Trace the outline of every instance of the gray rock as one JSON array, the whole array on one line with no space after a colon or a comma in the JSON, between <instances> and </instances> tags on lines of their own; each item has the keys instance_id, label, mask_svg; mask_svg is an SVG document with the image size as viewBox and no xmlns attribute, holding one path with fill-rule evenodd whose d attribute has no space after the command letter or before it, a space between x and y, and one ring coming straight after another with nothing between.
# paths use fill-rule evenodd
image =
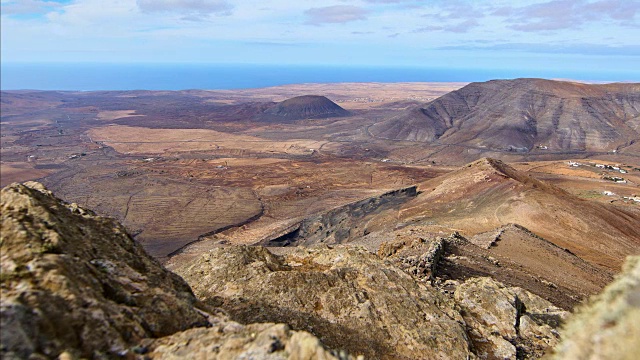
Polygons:
<instances>
[{"instance_id":1,"label":"gray rock","mask_svg":"<svg viewBox=\"0 0 640 360\"><path fill-rule=\"evenodd\" d=\"M291 331L287 325L281 324L253 324L245 326L237 323L229 322L210 328L200 328L192 329L153 341L148 347L149 352L147 356L152 359L178 360L187 358L197 360L255 359L270 360L309 360L314 359L325 360L351 359L346 353L331 352L324 347L316 337L306 332Z\"/></svg>"},{"instance_id":2,"label":"gray rock","mask_svg":"<svg viewBox=\"0 0 640 360\"><path fill-rule=\"evenodd\" d=\"M461 309L465 322L470 329L471 336L477 355L483 359L507 359L526 358L538 358L548 349L556 345L558 341L558 334L556 330L568 313L554 306L549 302L520 288L506 286L490 278L472 278L458 286L454 294L454 299Z\"/></svg>"},{"instance_id":3,"label":"gray rock","mask_svg":"<svg viewBox=\"0 0 640 360\"><path fill-rule=\"evenodd\" d=\"M640 352L640 256L628 257L622 272L613 283L606 287L601 294L593 297L588 304L577 310L576 314L572 316L564 328L562 334L562 342L554 348L554 353L547 358L552 359L563 359L571 360L576 359L631 360L638 359Z\"/></svg>"},{"instance_id":4,"label":"gray rock","mask_svg":"<svg viewBox=\"0 0 640 360\"><path fill-rule=\"evenodd\" d=\"M472 356L462 318L452 307L449 300L432 288L424 286L399 269L386 264L376 256L362 249L341 247L330 249L298 250L284 257L275 256L262 247L227 247L213 250L191 264L175 270L191 283L198 297L211 305L223 307L234 320L244 323L280 321L290 324L294 329L308 331L319 337L322 342L333 348L345 349L351 353L379 359L463 359Z\"/></svg>"},{"instance_id":5,"label":"gray rock","mask_svg":"<svg viewBox=\"0 0 640 360\"><path fill-rule=\"evenodd\" d=\"M347 354L329 351L310 333L290 331L285 324L258 324L242 325L228 320L224 312L198 303L189 287L181 278L165 269L153 259L127 234L122 226L110 219L102 218L73 204L65 205L37 182L23 185L14 184L2 190L1 195L0 280L0 356L4 359L40 359L57 358L61 360L84 358L105 359L115 358L222 359L351 359ZM266 257L265 268L278 265Z\"/></svg>"},{"instance_id":6,"label":"gray rock","mask_svg":"<svg viewBox=\"0 0 640 360\"><path fill-rule=\"evenodd\" d=\"M37 182L23 185L14 184L2 190L1 259L2 300L0 314L3 328L12 331L1 331L2 354L23 357L39 354L54 358L65 351L80 356L117 356L126 352L130 345L143 338L163 336L195 326L208 324L205 317L194 308L195 299L189 287L182 279L166 270L154 260L127 234L121 225L73 205L66 206Z\"/></svg>"}]
</instances>

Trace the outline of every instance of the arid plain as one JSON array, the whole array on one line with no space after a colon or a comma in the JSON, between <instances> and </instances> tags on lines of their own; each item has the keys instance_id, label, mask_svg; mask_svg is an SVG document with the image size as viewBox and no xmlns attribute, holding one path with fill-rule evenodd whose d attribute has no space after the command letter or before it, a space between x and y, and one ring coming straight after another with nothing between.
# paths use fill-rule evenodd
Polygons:
<instances>
[{"instance_id":1,"label":"arid plain","mask_svg":"<svg viewBox=\"0 0 640 360\"><path fill-rule=\"evenodd\" d=\"M454 232L472 240L506 232L510 241L486 240L495 246L474 247L477 253L460 256L451 277L467 272L506 272L505 267L462 263L489 257L488 250L523 273L510 281L546 294L566 307L601 288L618 269L625 256L640 250L640 153L637 149L639 134L640 92L637 84L598 85L531 79L482 83L306 84L237 91L149 91L87 92L14 91L2 93L2 184L37 179L62 198L121 221L148 252L172 268L214 247L244 244L281 246L346 243L360 244L375 252L380 244L411 234L446 236ZM550 260L577 278L588 279L591 271L603 274L599 281L568 281L546 270ZM519 243L547 251L537 259L524 253ZM540 278L560 286L562 291L540 285ZM576 261L563 259L567 253Z\"/></svg>"}]
</instances>

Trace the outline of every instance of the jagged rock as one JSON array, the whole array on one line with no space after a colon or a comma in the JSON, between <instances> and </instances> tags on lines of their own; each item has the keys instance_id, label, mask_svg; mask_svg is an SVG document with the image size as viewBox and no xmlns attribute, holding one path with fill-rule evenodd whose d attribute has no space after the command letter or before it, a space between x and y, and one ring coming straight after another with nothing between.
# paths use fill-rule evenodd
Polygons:
<instances>
[{"instance_id":1,"label":"jagged rock","mask_svg":"<svg viewBox=\"0 0 640 360\"><path fill-rule=\"evenodd\" d=\"M125 231L121 225L110 219L100 217L73 204L64 204L38 183L29 182L24 185L14 184L1 190L1 247L0 357L7 359L81 358L174 359L180 358L205 359L352 359L344 352L330 352L310 333L291 331L286 324L258 324L242 325L229 320L223 312L197 302L190 288L181 278L165 269L148 255Z\"/></svg>"},{"instance_id":2,"label":"jagged rock","mask_svg":"<svg viewBox=\"0 0 640 360\"><path fill-rule=\"evenodd\" d=\"M260 324L243 325L233 322L227 322L210 328L199 328L187 330L173 335L156 340L143 348L148 352L147 356L151 359L157 359L174 360L187 358L196 360L235 359L292 360L309 360L313 359L324 360L353 359L344 352L340 353L332 352L323 347L319 340L314 336L306 332L299 332L291 331L287 325L266 323Z\"/></svg>"},{"instance_id":3,"label":"jagged rock","mask_svg":"<svg viewBox=\"0 0 640 360\"><path fill-rule=\"evenodd\" d=\"M554 352L548 359L569 360L577 359L630 360L637 359L640 351L640 256L628 257L621 274L600 295L594 296L587 305L579 309L575 315L571 317L562 332L562 342L554 348Z\"/></svg>"},{"instance_id":4,"label":"jagged rock","mask_svg":"<svg viewBox=\"0 0 640 360\"><path fill-rule=\"evenodd\" d=\"M244 323L280 321L290 324L294 329L310 331L331 347L345 349L351 353L378 359L464 359L472 355L460 315L454 310L448 300L434 289L418 283L403 271L387 264L363 249L338 247L334 249L298 249L284 257L277 256L260 247L229 247L215 249L190 265L176 269L192 286L198 297L211 305L223 307L234 320Z\"/></svg>"},{"instance_id":5,"label":"jagged rock","mask_svg":"<svg viewBox=\"0 0 640 360\"><path fill-rule=\"evenodd\" d=\"M454 295L455 302L461 307L461 312L468 327L477 355L483 359L539 358L545 350L558 343L558 334L556 329L568 313L554 306L549 302L520 288L508 287L490 278L473 278L458 286Z\"/></svg>"},{"instance_id":6,"label":"jagged rock","mask_svg":"<svg viewBox=\"0 0 640 360\"><path fill-rule=\"evenodd\" d=\"M401 237L392 241L383 243L380 246L377 253L380 258L385 259L389 259L397 266L414 277L419 280L433 280L438 263L445 251L445 239L439 237L432 239L426 239L422 237Z\"/></svg>"},{"instance_id":7,"label":"jagged rock","mask_svg":"<svg viewBox=\"0 0 640 360\"><path fill-rule=\"evenodd\" d=\"M295 249L285 256L276 256L263 247L221 247L178 269L192 285L203 302L198 302L186 282L157 263L113 220L102 218L73 204L65 205L37 182L7 187L1 191L0 284L0 356L7 359L77 358L222 359L353 359L345 353L328 350L321 342L375 359L446 359L455 358L514 359L537 358L558 342L557 329L567 314L540 297L517 287L509 287L489 278L444 281L441 285L456 288L452 299L420 281L431 277L445 246L463 241L458 236L429 240L417 236L382 245L377 256L357 247ZM567 328L564 343L556 349L555 359L633 359L640 350L640 256L630 259L625 274L580 313Z\"/></svg>"},{"instance_id":8,"label":"jagged rock","mask_svg":"<svg viewBox=\"0 0 640 360\"><path fill-rule=\"evenodd\" d=\"M1 228L1 317L3 330L1 340L3 357L25 358L33 354L55 357L66 351L76 356L91 357L103 356L112 357L126 353L128 346L143 338L164 336L195 326L207 324L206 318L192 306L196 300L187 284L147 255L142 248L127 234L122 226L112 220L100 217L75 205L64 205L40 184L31 182L24 185L14 184L1 190L2 221Z\"/></svg>"}]
</instances>

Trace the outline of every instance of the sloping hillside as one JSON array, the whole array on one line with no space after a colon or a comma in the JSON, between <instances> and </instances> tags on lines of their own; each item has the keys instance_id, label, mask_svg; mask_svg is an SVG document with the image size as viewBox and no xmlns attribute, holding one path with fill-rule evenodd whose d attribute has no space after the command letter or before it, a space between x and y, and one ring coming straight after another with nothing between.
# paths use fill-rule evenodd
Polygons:
<instances>
[{"instance_id":1,"label":"sloping hillside","mask_svg":"<svg viewBox=\"0 0 640 360\"><path fill-rule=\"evenodd\" d=\"M404 222L432 223L461 231L468 236L492 230L509 223L516 223L560 247L567 249L585 260L617 271L626 256L640 251L640 233L637 226L640 222L637 213L615 206L582 200L558 188L535 179L500 161L485 158L465 166L458 170L423 183L418 187L423 193L406 204L399 215Z\"/></svg>"},{"instance_id":2,"label":"sloping hillside","mask_svg":"<svg viewBox=\"0 0 640 360\"><path fill-rule=\"evenodd\" d=\"M421 107L409 110L403 114L376 124L369 129L373 136L387 139L430 142L435 140L443 144L457 144L497 150L508 150L516 152L529 152L539 147L549 151L605 151L620 150L640 138L638 130L640 123L640 84L615 84L597 85L537 79L517 79L513 80L497 80L481 83L473 83L443 96Z\"/></svg>"}]
</instances>

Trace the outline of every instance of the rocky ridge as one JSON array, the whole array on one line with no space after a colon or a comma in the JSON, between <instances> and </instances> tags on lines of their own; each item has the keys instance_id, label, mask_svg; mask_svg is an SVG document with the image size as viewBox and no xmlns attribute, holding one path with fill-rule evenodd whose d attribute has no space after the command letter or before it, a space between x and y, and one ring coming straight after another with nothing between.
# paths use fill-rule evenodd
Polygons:
<instances>
[{"instance_id":1,"label":"rocky ridge","mask_svg":"<svg viewBox=\"0 0 640 360\"><path fill-rule=\"evenodd\" d=\"M212 250L193 263L177 269L177 273L193 284L194 293L207 304L223 308L238 322L269 322L280 319L293 327L314 333L326 344L371 358L398 359L430 358L434 359L465 358L471 354L461 317L436 290L417 283L407 274L396 268L385 264L374 255L364 250L342 247L331 249L299 249L285 256L277 256L260 247L231 247Z\"/></svg>"},{"instance_id":2,"label":"rocky ridge","mask_svg":"<svg viewBox=\"0 0 640 360\"><path fill-rule=\"evenodd\" d=\"M419 185L420 194L401 207L399 219L405 223L423 223L428 221L454 229L459 229L470 236L494 230L510 223L517 223L559 248L565 249L593 265L618 271L626 256L636 253L640 246L640 237L637 230L638 214L625 208L587 201L569 193L551 184L537 179L499 160L488 158L483 158L444 175L424 182Z\"/></svg>"},{"instance_id":3,"label":"rocky ridge","mask_svg":"<svg viewBox=\"0 0 640 360\"><path fill-rule=\"evenodd\" d=\"M568 313L544 299L521 288L506 286L488 277L477 277L454 283L453 291L443 291L447 286L432 286L430 279L437 283L435 270L449 240L440 238L432 241L425 240L417 244L382 244L377 256L361 248L344 246L294 249L280 257L261 247L232 247L215 249L194 262L175 270L192 285L197 296L211 306L224 308L234 320L241 322L259 322L284 321L296 329L310 331L331 347L345 349L351 353L379 359L431 359L464 358L496 359L537 358L558 342L559 335L556 329Z\"/></svg>"},{"instance_id":4,"label":"rocky ridge","mask_svg":"<svg viewBox=\"0 0 640 360\"><path fill-rule=\"evenodd\" d=\"M235 358L239 356L278 359L308 359L311 353L326 359L336 358L310 334L290 331L286 325L266 324L242 325L229 320L222 312L198 303L189 286L181 278L165 269L136 243L116 221L98 216L73 204L64 204L37 182L10 185L1 191L2 214L0 252L1 262L0 353L5 359L80 358L101 359L144 356L155 358L178 358L182 348L176 343L168 347L165 343L188 338L196 331L212 341L206 344L207 358ZM152 340L169 336L171 340Z\"/></svg>"}]
</instances>

